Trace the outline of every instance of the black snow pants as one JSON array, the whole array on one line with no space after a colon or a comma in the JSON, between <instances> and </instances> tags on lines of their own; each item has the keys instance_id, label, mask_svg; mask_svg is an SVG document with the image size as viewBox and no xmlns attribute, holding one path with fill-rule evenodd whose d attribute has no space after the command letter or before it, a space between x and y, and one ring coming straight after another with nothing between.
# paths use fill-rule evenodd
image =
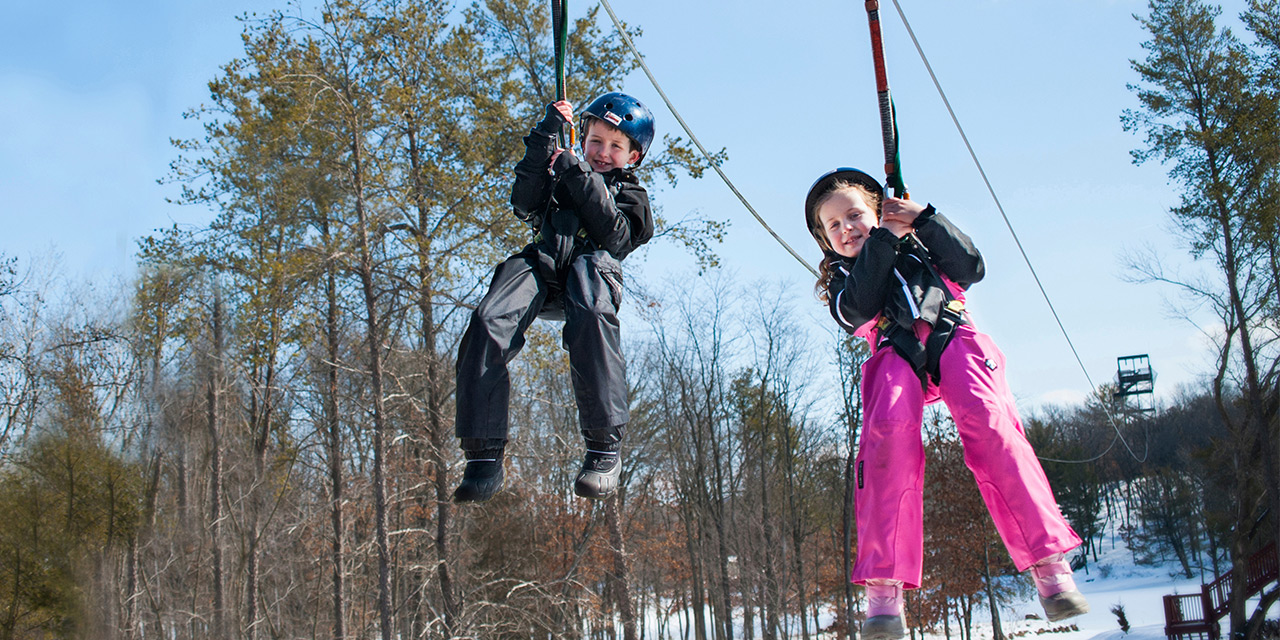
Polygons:
<instances>
[{"instance_id":1,"label":"black snow pants","mask_svg":"<svg viewBox=\"0 0 1280 640\"><path fill-rule=\"evenodd\" d=\"M617 311L620 303L622 279L620 263L603 249L574 255L561 276L550 257L531 246L498 265L487 293L473 313L458 350L456 434L467 447L467 440L505 441L508 437L510 381L508 366L525 344L524 333L537 316L556 318L562 305L564 325L561 342L569 354L572 380L582 432L592 441L618 441L629 418L624 360L622 355Z\"/></svg>"}]
</instances>

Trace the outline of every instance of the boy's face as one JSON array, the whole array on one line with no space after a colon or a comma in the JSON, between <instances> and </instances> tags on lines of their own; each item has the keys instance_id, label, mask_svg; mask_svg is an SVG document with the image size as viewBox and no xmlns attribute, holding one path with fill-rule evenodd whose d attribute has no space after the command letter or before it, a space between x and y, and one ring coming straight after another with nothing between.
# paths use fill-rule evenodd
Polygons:
<instances>
[{"instance_id":1,"label":"boy's face","mask_svg":"<svg viewBox=\"0 0 1280 640\"><path fill-rule=\"evenodd\" d=\"M620 130L613 126L596 118L590 118L585 139L583 143L584 155L594 171L603 173L616 168L624 168L633 164L640 158L639 150L633 150L630 138Z\"/></svg>"},{"instance_id":2,"label":"boy's face","mask_svg":"<svg viewBox=\"0 0 1280 640\"><path fill-rule=\"evenodd\" d=\"M858 192L853 190L843 190L830 195L817 210L817 217L828 241L834 251L847 258L856 258L872 229L878 226L876 212L869 207Z\"/></svg>"}]
</instances>

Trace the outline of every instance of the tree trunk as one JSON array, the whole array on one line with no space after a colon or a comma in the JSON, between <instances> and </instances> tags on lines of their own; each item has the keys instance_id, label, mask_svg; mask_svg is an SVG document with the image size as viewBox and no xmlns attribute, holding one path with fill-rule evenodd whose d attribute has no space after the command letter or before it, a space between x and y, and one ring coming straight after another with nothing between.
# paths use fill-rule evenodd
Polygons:
<instances>
[{"instance_id":1,"label":"tree trunk","mask_svg":"<svg viewBox=\"0 0 1280 640\"><path fill-rule=\"evenodd\" d=\"M344 487L342 464L342 435L338 404L338 365L339 351L337 285L334 264L327 264L325 278L325 327L326 360L323 364L326 386L323 401L323 416L327 430L326 446L330 500L330 521L332 529L330 556L332 575L331 627L334 640L346 640L345 617L345 548L343 503ZM329 223L327 219L322 223L326 247L330 242Z\"/></svg>"},{"instance_id":2,"label":"tree trunk","mask_svg":"<svg viewBox=\"0 0 1280 640\"><path fill-rule=\"evenodd\" d=\"M998 606L992 577L989 544L984 550L984 579L986 588L988 604L991 617L992 631L994 640L1004 640Z\"/></svg>"},{"instance_id":3,"label":"tree trunk","mask_svg":"<svg viewBox=\"0 0 1280 640\"><path fill-rule=\"evenodd\" d=\"M427 362L425 386L426 396L426 425L429 444L428 461L434 485L436 522L434 542L436 569L445 621L445 637L452 637L455 629L456 605L451 573L449 532L452 510L446 452L451 434L444 413L449 385L441 366L437 342L439 331L434 315L430 239L427 230L430 223L425 187L422 183L421 152L414 127L410 126L408 132L409 155L415 205L418 211L417 231L419 291L417 300L421 319L422 351Z\"/></svg>"},{"instance_id":4,"label":"tree trunk","mask_svg":"<svg viewBox=\"0 0 1280 640\"><path fill-rule=\"evenodd\" d=\"M772 532L768 482L768 465L762 445L759 461L760 493L761 497L760 512L763 541L761 559L763 566L764 580L762 597L763 617L765 623L762 636L766 640L777 640L780 623L779 612L781 604L774 562L774 553L775 545Z\"/></svg>"},{"instance_id":5,"label":"tree trunk","mask_svg":"<svg viewBox=\"0 0 1280 640\"><path fill-rule=\"evenodd\" d=\"M247 532L249 537L246 586L246 619L248 640L255 640L258 636L258 627L262 621L261 588L261 546L264 532L266 512L264 489L268 484L266 458L273 415L272 394L277 385L275 355L278 343L278 325L272 308L268 321L271 326L264 348L268 350L261 374L255 368L254 375L256 388L251 391L249 418L253 448L253 481L248 501L249 509ZM275 255L281 255L278 242L275 248Z\"/></svg>"},{"instance_id":6,"label":"tree trunk","mask_svg":"<svg viewBox=\"0 0 1280 640\"><path fill-rule=\"evenodd\" d=\"M844 493L842 507L842 556L843 568L842 579L844 595L844 618L850 637L854 636L855 622L854 616L856 603L854 588L850 579L852 574L854 523L854 474L856 451L850 433L850 448L845 460L844 481Z\"/></svg>"},{"instance_id":7,"label":"tree trunk","mask_svg":"<svg viewBox=\"0 0 1280 640\"><path fill-rule=\"evenodd\" d=\"M731 594L728 573L728 546L725 508L728 502L724 495L725 480L719 440L714 435L711 439L714 464L714 487L715 503L709 511L709 515L713 518L716 537L716 553L719 578L718 588L715 590L718 616L716 630L717 637L726 640L732 640L732 619Z\"/></svg>"},{"instance_id":8,"label":"tree trunk","mask_svg":"<svg viewBox=\"0 0 1280 640\"><path fill-rule=\"evenodd\" d=\"M213 637L220 640L228 637L226 628L223 556L221 537L222 506L222 454L219 424L220 420L219 407L222 381L223 339L223 309L220 289L215 274L213 283L214 293L214 303L212 315L213 353L206 396L207 408L207 427L210 440L210 531L213 573Z\"/></svg>"},{"instance_id":9,"label":"tree trunk","mask_svg":"<svg viewBox=\"0 0 1280 640\"><path fill-rule=\"evenodd\" d=\"M359 263L358 270L364 302L370 378L374 426L373 430L374 472L373 486L375 506L375 541L378 557L378 612L383 640L394 639L390 570L391 562L388 535L388 508L386 492L385 429L385 412L383 390L382 324L377 306L377 295L373 279L373 262L368 234L368 220L364 205L361 145L357 139L352 144L355 161L354 175L356 199L355 203L359 230Z\"/></svg>"},{"instance_id":10,"label":"tree trunk","mask_svg":"<svg viewBox=\"0 0 1280 640\"><path fill-rule=\"evenodd\" d=\"M696 514L689 513L686 522L686 549L690 563L690 571L689 580L691 591L691 601L690 606L693 616L694 639L699 640L706 640L705 599L703 588L703 568L694 528L698 527ZM687 505L686 512L693 512L693 505Z\"/></svg>"},{"instance_id":11,"label":"tree trunk","mask_svg":"<svg viewBox=\"0 0 1280 640\"><path fill-rule=\"evenodd\" d=\"M612 545L614 570L613 570L615 598L623 626L623 640L637 640L636 616L631 597L629 579L629 573L622 530L620 523L619 506L622 499L619 493L605 502L605 515Z\"/></svg>"},{"instance_id":12,"label":"tree trunk","mask_svg":"<svg viewBox=\"0 0 1280 640\"><path fill-rule=\"evenodd\" d=\"M793 561L799 616L803 640L809 640L808 620L805 612L808 607L802 551L804 539L803 527L795 484L796 479L794 448L792 440L792 430L788 419L784 417L782 426L786 461L785 469L787 474L788 509L790 513Z\"/></svg>"}]
</instances>

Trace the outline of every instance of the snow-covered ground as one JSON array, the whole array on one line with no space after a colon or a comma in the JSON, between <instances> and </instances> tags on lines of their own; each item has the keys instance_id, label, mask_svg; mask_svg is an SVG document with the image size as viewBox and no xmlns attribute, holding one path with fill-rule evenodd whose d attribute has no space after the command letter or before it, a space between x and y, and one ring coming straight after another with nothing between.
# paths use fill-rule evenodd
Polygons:
<instances>
[{"instance_id":1,"label":"snow-covered ground","mask_svg":"<svg viewBox=\"0 0 1280 640\"><path fill-rule=\"evenodd\" d=\"M1021 630L1031 631L1028 635L1034 635L1036 631L1073 624L1078 630L1051 634L1055 640L1164 640L1163 595L1200 593L1202 583L1199 576L1189 579L1184 578L1177 562L1159 566L1135 566L1129 551L1122 545L1116 545L1113 550L1104 555L1085 572L1077 572L1077 584L1090 602L1091 611L1085 615L1059 623L1050 623L1040 620L1023 620L1027 614L1044 615L1035 598L1015 607L1012 614L1005 612L1002 618L1006 635ZM1128 634L1121 630L1116 616L1110 611L1114 605L1122 605L1130 627ZM975 623L974 638L991 638L989 621L980 628ZM1273 606L1267 617L1274 618L1280 614L1280 606ZM1204 581L1213 581L1213 577L1207 576ZM1257 604L1255 598L1249 611Z\"/></svg>"},{"instance_id":2,"label":"snow-covered ground","mask_svg":"<svg viewBox=\"0 0 1280 640\"><path fill-rule=\"evenodd\" d=\"M1091 611L1085 615L1059 623L1022 619L1029 614L1044 616L1036 598L1015 607L1012 615L1005 613L1003 617L1006 635L1022 629L1035 630L1074 625L1079 630L1053 634L1053 638L1066 640L1163 640L1164 636L1163 595L1200 592L1200 581L1198 577L1190 580L1170 577L1176 566L1137 567L1127 560L1125 565L1101 564L1090 567L1089 574L1077 573L1078 585L1090 602ZM1117 617L1110 610L1117 604L1123 606L1131 630L1126 634L1121 631ZM975 638L990 637L990 626L987 622L981 630L975 628Z\"/></svg>"},{"instance_id":3,"label":"snow-covered ground","mask_svg":"<svg viewBox=\"0 0 1280 640\"><path fill-rule=\"evenodd\" d=\"M1023 639L1040 636L1048 640L1165 640L1164 628L1163 595L1200 593L1202 581L1199 575L1189 579L1183 577L1180 565L1175 561L1160 565L1136 565L1129 550L1118 537L1108 534L1102 545L1105 550L1087 569L1076 573L1077 584L1090 603L1091 612L1073 619L1052 623L1043 619L1043 611L1035 595L1025 602L1001 610L1002 630L1007 638ZM989 614L984 610L974 612L973 635L974 640L990 640L992 636ZM674 619L669 622L666 638L687 638L681 620ZM1121 630L1117 617L1110 610L1116 605L1122 605L1130 627L1127 633ZM650 619L646 638L658 638L656 621ZM1280 617L1280 603L1267 612L1270 619ZM925 640L944 640L940 629L937 634L925 634ZM951 640L958 640L959 636L953 622ZM798 626L792 630L791 638L801 637ZM811 636L822 640L835 636L818 634ZM741 634L741 620L737 620L735 634ZM1206 574L1203 581L1210 582L1216 577ZM1250 601L1249 613L1256 605L1256 598ZM830 618L824 615L823 625L830 624ZM1224 631L1227 623L1224 619L1221 623ZM758 628L754 637L762 637Z\"/></svg>"}]
</instances>

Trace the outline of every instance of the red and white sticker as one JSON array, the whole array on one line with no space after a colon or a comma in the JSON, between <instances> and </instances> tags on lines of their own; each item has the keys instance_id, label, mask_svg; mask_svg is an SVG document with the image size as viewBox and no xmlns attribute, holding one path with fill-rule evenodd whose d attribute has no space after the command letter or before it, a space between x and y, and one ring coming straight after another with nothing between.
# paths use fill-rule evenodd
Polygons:
<instances>
[{"instance_id":1,"label":"red and white sticker","mask_svg":"<svg viewBox=\"0 0 1280 640\"><path fill-rule=\"evenodd\" d=\"M616 126L620 124L622 120L622 118L610 111L605 111L604 115L604 119L612 124Z\"/></svg>"}]
</instances>

